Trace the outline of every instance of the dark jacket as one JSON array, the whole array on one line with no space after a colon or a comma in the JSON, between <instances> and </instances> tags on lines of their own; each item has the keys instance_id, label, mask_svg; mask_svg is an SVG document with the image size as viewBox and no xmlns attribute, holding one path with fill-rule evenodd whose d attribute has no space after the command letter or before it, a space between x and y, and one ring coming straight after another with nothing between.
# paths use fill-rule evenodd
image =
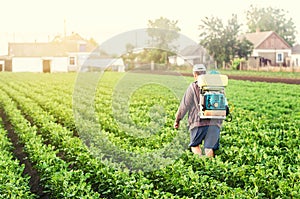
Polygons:
<instances>
[{"instance_id":1,"label":"dark jacket","mask_svg":"<svg viewBox=\"0 0 300 199\"><path fill-rule=\"evenodd\" d=\"M200 119L199 113L200 111L199 101L200 97L200 89L197 84L197 80L196 82L191 83L187 89L181 101L180 105L176 114L176 121L178 122L183 119L186 113L188 112L188 124L189 130L190 130L196 127L202 126L215 125L221 127L222 123L222 120L218 119Z\"/></svg>"}]
</instances>

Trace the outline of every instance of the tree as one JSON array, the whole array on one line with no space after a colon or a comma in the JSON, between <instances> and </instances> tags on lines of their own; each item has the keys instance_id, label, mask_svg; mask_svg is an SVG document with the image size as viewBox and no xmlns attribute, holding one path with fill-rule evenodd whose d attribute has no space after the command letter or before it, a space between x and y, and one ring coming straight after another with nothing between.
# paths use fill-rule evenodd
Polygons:
<instances>
[{"instance_id":1,"label":"tree","mask_svg":"<svg viewBox=\"0 0 300 199\"><path fill-rule=\"evenodd\" d=\"M134 51L135 46L133 44L129 43L127 43L125 47L126 49L127 54L128 53L132 53L133 49Z\"/></svg>"},{"instance_id":2,"label":"tree","mask_svg":"<svg viewBox=\"0 0 300 199\"><path fill-rule=\"evenodd\" d=\"M248 56L252 53L254 45L253 47L253 45L250 41L244 38L238 43L237 48L236 55L240 58L248 58Z\"/></svg>"},{"instance_id":3,"label":"tree","mask_svg":"<svg viewBox=\"0 0 300 199\"><path fill-rule=\"evenodd\" d=\"M177 25L178 21L172 21L166 18L162 17L159 18L154 20L149 20L148 23L148 27L147 31L148 35L151 39L148 41L150 46L154 48L148 49L145 51L147 55L144 54L140 56L141 60L142 60L149 63L152 61L156 62L154 63L167 64L168 66L168 56L173 55L175 50L176 50L176 46L172 45L172 41L173 42L180 37L178 33L180 29Z\"/></svg>"},{"instance_id":4,"label":"tree","mask_svg":"<svg viewBox=\"0 0 300 199\"><path fill-rule=\"evenodd\" d=\"M231 19L229 19L227 24L225 27L221 19L214 17L209 18L207 17L201 21L203 23L199 25L200 35L200 43L203 47L207 49L209 53L214 59L219 66L223 61L227 64L236 56L248 58L247 57L250 53L252 49L252 46L250 42L246 40L240 40L238 38L241 26L242 25L238 23L237 16L233 14Z\"/></svg>"},{"instance_id":5,"label":"tree","mask_svg":"<svg viewBox=\"0 0 300 199\"><path fill-rule=\"evenodd\" d=\"M149 36L150 36L152 40L150 41L153 46L162 49L167 50L171 50L175 48L175 46L171 46L171 43L179 37L178 31L179 33L180 29L177 25L178 21L172 21L166 18L162 17L160 17L160 18L153 21L149 20L148 23L148 27L147 32Z\"/></svg>"},{"instance_id":6,"label":"tree","mask_svg":"<svg viewBox=\"0 0 300 199\"><path fill-rule=\"evenodd\" d=\"M203 24L199 25L200 33L200 43L203 47L207 49L209 53L214 59L217 63L222 63L223 59L222 56L225 52L224 53L224 48L222 47L221 36L219 31L223 31L223 26L222 21L218 18L213 17L211 18L206 17L206 18L201 21L202 23Z\"/></svg>"},{"instance_id":7,"label":"tree","mask_svg":"<svg viewBox=\"0 0 300 199\"><path fill-rule=\"evenodd\" d=\"M91 37L88 41L89 43L95 47L97 47L99 45L95 39Z\"/></svg>"},{"instance_id":8,"label":"tree","mask_svg":"<svg viewBox=\"0 0 300 199\"><path fill-rule=\"evenodd\" d=\"M122 55L122 58L125 64L126 66L127 64L128 69L133 69L135 65L134 62L134 61L137 56L137 54L133 53L133 51L135 47L133 44L129 43L127 43L125 47L126 49L126 53Z\"/></svg>"},{"instance_id":9,"label":"tree","mask_svg":"<svg viewBox=\"0 0 300 199\"><path fill-rule=\"evenodd\" d=\"M262 31L273 31L277 33L279 35L288 43L289 43L292 47L295 42L296 34L297 33L296 28L291 18L287 19L285 15L287 12L282 9L278 9L270 7L264 8L258 8L251 5L249 10L246 12L247 20L247 25L250 32L256 32L257 30Z\"/></svg>"}]
</instances>

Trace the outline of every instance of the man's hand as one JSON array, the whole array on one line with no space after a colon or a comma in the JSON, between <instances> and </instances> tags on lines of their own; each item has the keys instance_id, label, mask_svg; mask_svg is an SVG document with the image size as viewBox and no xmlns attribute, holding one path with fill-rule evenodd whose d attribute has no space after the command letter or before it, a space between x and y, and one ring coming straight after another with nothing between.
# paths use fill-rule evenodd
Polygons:
<instances>
[{"instance_id":1,"label":"man's hand","mask_svg":"<svg viewBox=\"0 0 300 199\"><path fill-rule=\"evenodd\" d=\"M177 129L179 128L180 124L180 122L179 121L175 121L174 124L174 128Z\"/></svg>"}]
</instances>

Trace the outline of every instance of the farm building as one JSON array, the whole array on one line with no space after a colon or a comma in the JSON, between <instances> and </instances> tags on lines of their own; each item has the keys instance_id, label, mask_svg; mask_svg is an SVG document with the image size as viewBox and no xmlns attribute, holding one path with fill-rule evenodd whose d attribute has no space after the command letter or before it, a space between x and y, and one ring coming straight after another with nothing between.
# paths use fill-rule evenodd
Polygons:
<instances>
[{"instance_id":1,"label":"farm building","mask_svg":"<svg viewBox=\"0 0 300 199\"><path fill-rule=\"evenodd\" d=\"M100 53L92 51L96 48L96 45L89 42L76 33L72 33L72 35L65 37L55 37L52 42L42 43L37 42L29 43L8 43L8 56L0 56L0 71L19 72L62 72L79 71L81 67L95 69L106 68L108 63L115 68L116 66L118 71L124 71L124 64L119 60L111 59L100 57Z\"/></svg>"},{"instance_id":2,"label":"farm building","mask_svg":"<svg viewBox=\"0 0 300 199\"><path fill-rule=\"evenodd\" d=\"M64 46L62 44L54 43L8 43L8 59L11 63L9 68L5 63L5 71L18 72L68 72L68 56Z\"/></svg>"},{"instance_id":3,"label":"farm building","mask_svg":"<svg viewBox=\"0 0 300 199\"><path fill-rule=\"evenodd\" d=\"M70 53L87 53L93 50L93 46L76 33L73 33L69 36L62 37L58 36L54 38L52 42L47 42L39 43L41 42L23 43L8 43L8 54L3 61L5 62L3 65L2 71L21 72L68 72L72 65L74 57L70 56Z\"/></svg>"},{"instance_id":4,"label":"farm building","mask_svg":"<svg viewBox=\"0 0 300 199\"><path fill-rule=\"evenodd\" d=\"M282 38L276 33L272 31L270 31L262 32L258 31L254 33L248 33L241 36L241 40L242 38L246 38L248 40L252 43L253 43L254 48L252 53L249 59L249 65L254 67L265 66L290 66L292 50L291 46Z\"/></svg>"},{"instance_id":5,"label":"farm building","mask_svg":"<svg viewBox=\"0 0 300 199\"><path fill-rule=\"evenodd\" d=\"M0 66L2 67L2 71L21 72L74 72L79 71L81 67L85 68L87 70L100 70L109 66L111 66L115 70L124 71L124 65L121 59L114 59L106 57L101 57L98 52L87 52L83 51L82 43L77 46L67 45L60 43L9 43L9 55L2 59L0 57Z\"/></svg>"},{"instance_id":6,"label":"farm building","mask_svg":"<svg viewBox=\"0 0 300 199\"><path fill-rule=\"evenodd\" d=\"M172 56L169 57L169 61L171 64L182 65L186 64L187 63L194 65L195 64L203 63L207 65L214 62L212 58L202 46L198 45L192 45L186 47L179 52L178 55Z\"/></svg>"}]
</instances>

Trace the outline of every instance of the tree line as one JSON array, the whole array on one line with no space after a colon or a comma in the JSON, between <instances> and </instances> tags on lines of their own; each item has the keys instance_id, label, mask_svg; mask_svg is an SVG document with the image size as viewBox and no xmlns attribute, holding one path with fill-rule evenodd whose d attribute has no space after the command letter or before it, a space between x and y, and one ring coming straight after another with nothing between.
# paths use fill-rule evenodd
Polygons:
<instances>
[{"instance_id":1,"label":"tree line","mask_svg":"<svg viewBox=\"0 0 300 199\"><path fill-rule=\"evenodd\" d=\"M206 17L201 20L198 28L199 34L199 44L203 46L213 58L219 67L224 62L228 64L236 57L247 59L253 49L253 44L249 41L240 37L243 34L242 29L243 25L247 27L246 33L256 32L258 30L262 32L265 31L274 31L285 40L288 44L292 46L295 44L296 36L296 27L292 19L287 17L287 11L271 7L263 7L261 8L251 5L246 14L246 24L239 23L237 14L232 14L231 18L225 23L221 18L215 17ZM134 46L129 43L126 47L129 53L127 58L133 59L138 57L141 61L148 62L153 61L156 63L163 63L167 64L166 56L170 56L176 47L168 45L179 37L177 33L181 30L178 26L178 21L171 20L161 17L157 19L148 21L148 34L157 47L156 49L152 49L137 55L130 53ZM168 31L160 31L160 29L171 30L172 34Z\"/></svg>"}]
</instances>

